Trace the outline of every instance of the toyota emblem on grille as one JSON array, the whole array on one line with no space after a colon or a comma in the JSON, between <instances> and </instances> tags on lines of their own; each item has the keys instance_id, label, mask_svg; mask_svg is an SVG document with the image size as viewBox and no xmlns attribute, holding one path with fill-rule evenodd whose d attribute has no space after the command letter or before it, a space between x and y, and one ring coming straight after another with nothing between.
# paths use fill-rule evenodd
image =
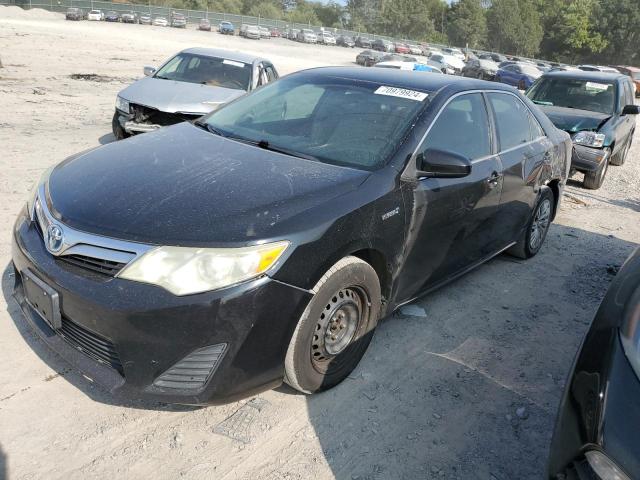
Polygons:
<instances>
[{"instance_id":1,"label":"toyota emblem on grille","mask_svg":"<svg viewBox=\"0 0 640 480\"><path fill-rule=\"evenodd\" d=\"M48 227L47 234L47 249L52 253L56 253L60 251L63 245L64 237L63 230L57 225L53 224Z\"/></svg>"}]
</instances>

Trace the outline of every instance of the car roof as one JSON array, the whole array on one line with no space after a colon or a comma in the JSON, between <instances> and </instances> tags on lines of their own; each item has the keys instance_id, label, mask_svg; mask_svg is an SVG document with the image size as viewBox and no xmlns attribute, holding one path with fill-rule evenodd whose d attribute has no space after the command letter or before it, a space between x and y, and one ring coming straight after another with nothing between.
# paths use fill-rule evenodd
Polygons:
<instances>
[{"instance_id":1,"label":"car roof","mask_svg":"<svg viewBox=\"0 0 640 480\"><path fill-rule=\"evenodd\" d=\"M216 57L251 64L258 61L266 61L266 59L252 55L243 53L220 49L198 47L183 49L181 53L188 53L205 56Z\"/></svg>"},{"instance_id":2,"label":"car roof","mask_svg":"<svg viewBox=\"0 0 640 480\"><path fill-rule=\"evenodd\" d=\"M640 72L640 68L632 66L627 66L621 65L619 66L614 67L617 68L622 68L632 72Z\"/></svg>"},{"instance_id":3,"label":"car roof","mask_svg":"<svg viewBox=\"0 0 640 480\"><path fill-rule=\"evenodd\" d=\"M480 80L457 76L440 74L422 74L425 72L417 72L385 68L337 67L318 67L299 72L292 75L301 75L331 77L336 77L368 82L373 82L381 84L386 84L402 88L422 90L432 92L437 91L446 86L450 86L456 91L462 91L475 89L515 91L514 87L499 83Z\"/></svg>"},{"instance_id":4,"label":"car roof","mask_svg":"<svg viewBox=\"0 0 640 480\"><path fill-rule=\"evenodd\" d=\"M627 76L620 73L604 72L594 71L573 70L569 71L558 71L548 72L544 74L544 77L561 78L570 78L596 82L601 81L610 82L622 78L627 78Z\"/></svg>"}]
</instances>

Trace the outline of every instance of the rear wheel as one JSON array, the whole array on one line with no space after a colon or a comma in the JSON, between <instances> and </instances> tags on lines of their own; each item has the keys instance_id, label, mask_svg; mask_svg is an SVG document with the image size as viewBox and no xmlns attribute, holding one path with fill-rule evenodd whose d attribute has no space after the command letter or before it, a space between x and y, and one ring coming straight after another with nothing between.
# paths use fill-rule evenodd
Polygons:
<instances>
[{"instance_id":1,"label":"rear wheel","mask_svg":"<svg viewBox=\"0 0 640 480\"><path fill-rule=\"evenodd\" d=\"M314 296L300 318L289 345L285 361L285 382L294 388L304 393L314 393L333 387L349 375L357 365L364 354L371 340L380 314L381 298L380 282L375 271L367 262L355 257L345 257L335 264L320 280L313 289Z\"/></svg>"},{"instance_id":2,"label":"rear wheel","mask_svg":"<svg viewBox=\"0 0 640 480\"><path fill-rule=\"evenodd\" d=\"M592 172L586 172L584 175L583 186L588 189L599 189L603 182L607 172L609 163L609 159L605 159L598 168L598 169Z\"/></svg>"},{"instance_id":3,"label":"rear wheel","mask_svg":"<svg viewBox=\"0 0 640 480\"><path fill-rule=\"evenodd\" d=\"M543 244L550 226L555 202L553 194L550 189L545 188L541 193L532 216L523 235L518 242L506 252L519 258L526 259L530 258L536 255Z\"/></svg>"}]
</instances>

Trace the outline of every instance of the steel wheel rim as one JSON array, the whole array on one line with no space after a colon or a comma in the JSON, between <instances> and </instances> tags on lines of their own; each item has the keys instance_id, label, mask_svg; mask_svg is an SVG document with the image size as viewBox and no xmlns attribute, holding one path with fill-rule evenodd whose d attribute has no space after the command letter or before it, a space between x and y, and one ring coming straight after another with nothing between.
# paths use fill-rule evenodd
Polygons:
<instances>
[{"instance_id":1,"label":"steel wheel rim","mask_svg":"<svg viewBox=\"0 0 640 480\"><path fill-rule=\"evenodd\" d=\"M311 341L311 360L316 369L325 370L330 362L346 350L348 346L352 344L362 326L368 317L369 308L366 294L362 288L352 286L338 291L330 298L318 319Z\"/></svg>"},{"instance_id":2,"label":"steel wheel rim","mask_svg":"<svg viewBox=\"0 0 640 480\"><path fill-rule=\"evenodd\" d=\"M531 250L537 250L541 244L545 234L549 226L551 213L551 203L549 199L544 199L539 205L537 209L532 223L529 246L530 246Z\"/></svg>"}]
</instances>

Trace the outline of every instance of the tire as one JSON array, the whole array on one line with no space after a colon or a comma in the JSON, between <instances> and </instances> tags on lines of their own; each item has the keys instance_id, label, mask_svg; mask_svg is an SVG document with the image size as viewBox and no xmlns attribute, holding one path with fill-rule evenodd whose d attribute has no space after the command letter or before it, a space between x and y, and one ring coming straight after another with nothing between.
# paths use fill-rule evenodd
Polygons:
<instances>
[{"instance_id":1,"label":"tire","mask_svg":"<svg viewBox=\"0 0 640 480\"><path fill-rule=\"evenodd\" d=\"M534 209L533 214L527 225L525 232L517 243L506 251L508 254L523 259L527 259L536 255L542 247L550 226L554 208L555 201L553 193L549 188L543 189Z\"/></svg>"},{"instance_id":2,"label":"tire","mask_svg":"<svg viewBox=\"0 0 640 480\"><path fill-rule=\"evenodd\" d=\"M584 175L583 186L587 189L596 190L594 189L599 189L604 181L610 160L608 160L603 162L597 170L593 172L586 172Z\"/></svg>"},{"instance_id":3,"label":"tire","mask_svg":"<svg viewBox=\"0 0 640 480\"><path fill-rule=\"evenodd\" d=\"M518 89L522 90L526 90L526 86L524 80L520 80L518 84Z\"/></svg>"},{"instance_id":4,"label":"tire","mask_svg":"<svg viewBox=\"0 0 640 480\"><path fill-rule=\"evenodd\" d=\"M381 303L381 292L379 279L374 269L366 262L358 258L350 256L339 260L318 282L312 290L314 295L301 317L290 341L285 360L285 382L296 390L308 394L319 392L335 386L347 377L359 363L371 340L379 319Z\"/></svg>"},{"instance_id":5,"label":"tire","mask_svg":"<svg viewBox=\"0 0 640 480\"><path fill-rule=\"evenodd\" d=\"M626 157L630 148L632 141L633 133L629 135L629 136L621 150L616 153L610 160L611 165L617 166L621 166L625 163Z\"/></svg>"},{"instance_id":6,"label":"tire","mask_svg":"<svg viewBox=\"0 0 640 480\"><path fill-rule=\"evenodd\" d=\"M119 115L117 111L114 114L112 121L112 131L114 135L117 140L121 140L129 137L131 135L126 132L120 124L119 119Z\"/></svg>"}]
</instances>

